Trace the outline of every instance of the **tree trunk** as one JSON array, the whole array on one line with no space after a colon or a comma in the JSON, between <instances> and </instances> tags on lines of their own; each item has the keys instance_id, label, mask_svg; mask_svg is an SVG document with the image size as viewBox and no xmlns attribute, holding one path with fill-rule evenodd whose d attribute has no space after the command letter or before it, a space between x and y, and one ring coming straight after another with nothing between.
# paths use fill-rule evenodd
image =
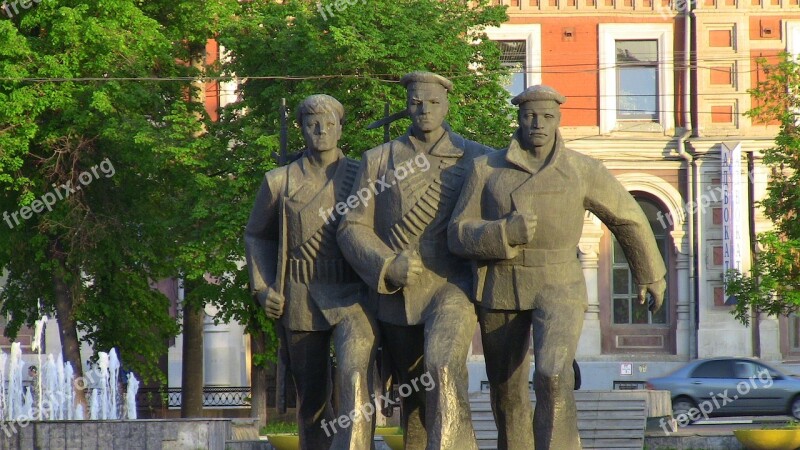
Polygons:
<instances>
[{"instance_id":1,"label":"tree trunk","mask_svg":"<svg viewBox=\"0 0 800 450\"><path fill-rule=\"evenodd\" d=\"M268 417L267 406L267 367L265 363L258 365L253 363L254 358L253 355L266 353L266 336L264 332L256 327L258 329L250 334L251 346L251 418L258 419L257 425L259 429L266 425Z\"/></svg>"},{"instance_id":2,"label":"tree trunk","mask_svg":"<svg viewBox=\"0 0 800 450\"><path fill-rule=\"evenodd\" d=\"M82 358L80 352L80 343L77 330L77 323L74 316L73 306L76 302L74 296L79 294L71 289L65 278L65 274L68 273L66 266L66 255L61 252L56 242L53 246L53 259L57 261L58 267L53 276L53 285L57 319L62 349L62 356L65 362L70 363L73 369L74 379L83 378ZM85 383L75 384L75 404L83 407L84 417L88 417L88 411L85 388Z\"/></svg>"},{"instance_id":3,"label":"tree trunk","mask_svg":"<svg viewBox=\"0 0 800 450\"><path fill-rule=\"evenodd\" d=\"M205 313L203 309L195 306L184 298L183 321L183 348L182 371L181 406L181 418L203 417L203 388L204 384L203 357L203 333Z\"/></svg>"}]
</instances>

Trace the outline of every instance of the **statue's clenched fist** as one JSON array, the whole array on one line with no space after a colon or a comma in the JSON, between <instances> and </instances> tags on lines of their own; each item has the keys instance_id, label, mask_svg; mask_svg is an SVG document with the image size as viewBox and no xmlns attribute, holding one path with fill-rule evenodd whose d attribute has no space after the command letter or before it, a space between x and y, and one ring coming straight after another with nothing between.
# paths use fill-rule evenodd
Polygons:
<instances>
[{"instance_id":1,"label":"statue's clenched fist","mask_svg":"<svg viewBox=\"0 0 800 450\"><path fill-rule=\"evenodd\" d=\"M521 213L514 210L506 219L506 231L508 239L510 245L521 245L529 243L533 238L537 223L537 216L533 213Z\"/></svg>"},{"instance_id":2,"label":"statue's clenched fist","mask_svg":"<svg viewBox=\"0 0 800 450\"><path fill-rule=\"evenodd\" d=\"M404 250L394 258L389 267L385 276L386 282L395 287L403 287L408 285L416 279L422 271L423 267L420 255L414 250Z\"/></svg>"},{"instance_id":3,"label":"statue's clenched fist","mask_svg":"<svg viewBox=\"0 0 800 450\"><path fill-rule=\"evenodd\" d=\"M657 313L662 306L667 286L665 278L663 278L653 283L640 285L639 286L639 292L638 297L640 304L644 304L647 300L648 309L653 313ZM646 299L649 292L650 298Z\"/></svg>"},{"instance_id":4,"label":"statue's clenched fist","mask_svg":"<svg viewBox=\"0 0 800 450\"><path fill-rule=\"evenodd\" d=\"M267 290L259 291L256 296L259 303L265 311L267 316L272 319L278 319L282 316L285 300L283 296L272 288L268 288Z\"/></svg>"}]
</instances>

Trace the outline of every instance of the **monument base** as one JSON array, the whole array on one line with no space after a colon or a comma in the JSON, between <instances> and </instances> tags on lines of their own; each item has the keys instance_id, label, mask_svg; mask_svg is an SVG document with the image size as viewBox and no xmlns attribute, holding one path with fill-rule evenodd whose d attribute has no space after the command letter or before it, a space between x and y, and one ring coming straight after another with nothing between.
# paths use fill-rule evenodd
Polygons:
<instances>
[{"instance_id":1,"label":"monument base","mask_svg":"<svg viewBox=\"0 0 800 450\"><path fill-rule=\"evenodd\" d=\"M227 440L231 439L231 421L226 419L178 419L168 420L50 421L26 422L7 421L0 424L0 448L11 450L49 449L58 450L192 450L200 449L225 450Z\"/></svg>"}]
</instances>

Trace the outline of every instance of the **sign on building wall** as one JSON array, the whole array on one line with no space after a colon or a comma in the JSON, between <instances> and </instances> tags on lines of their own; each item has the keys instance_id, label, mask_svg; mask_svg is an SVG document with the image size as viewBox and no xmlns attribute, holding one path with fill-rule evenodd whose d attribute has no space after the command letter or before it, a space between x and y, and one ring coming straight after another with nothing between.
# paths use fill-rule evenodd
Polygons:
<instances>
[{"instance_id":1,"label":"sign on building wall","mask_svg":"<svg viewBox=\"0 0 800 450\"><path fill-rule=\"evenodd\" d=\"M741 221L742 208L741 199L742 180L741 159L741 143L721 143L721 183L723 194L722 224L723 228L723 273L727 274L729 270L736 269L741 270L742 256L742 251L741 247L743 243ZM728 297L727 293L724 293L726 306L736 302L735 297Z\"/></svg>"}]
</instances>

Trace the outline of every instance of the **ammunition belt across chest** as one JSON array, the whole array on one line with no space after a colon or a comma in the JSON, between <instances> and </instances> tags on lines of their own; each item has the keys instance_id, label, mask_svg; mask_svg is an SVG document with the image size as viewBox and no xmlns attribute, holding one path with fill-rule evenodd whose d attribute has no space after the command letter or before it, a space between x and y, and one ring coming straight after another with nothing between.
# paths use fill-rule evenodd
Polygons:
<instances>
[{"instance_id":1,"label":"ammunition belt across chest","mask_svg":"<svg viewBox=\"0 0 800 450\"><path fill-rule=\"evenodd\" d=\"M458 196L465 172L464 168L454 163L458 161L451 158L442 158L439 162L438 168L441 172L430 182L425 191L399 221L390 227L388 235L390 243L395 251L408 248L423 235L435 235L442 234L446 228L453 208Z\"/></svg>"},{"instance_id":2,"label":"ammunition belt across chest","mask_svg":"<svg viewBox=\"0 0 800 450\"><path fill-rule=\"evenodd\" d=\"M336 240L336 232L340 217L339 215L334 215L332 219L323 224L301 244L292 249L290 253L291 257L295 258L311 260L319 258L337 258L341 257ZM333 205L337 203L345 200L352 189L359 165L357 161L347 159L341 163L346 164L344 177L334 194Z\"/></svg>"},{"instance_id":3,"label":"ammunition belt across chest","mask_svg":"<svg viewBox=\"0 0 800 450\"><path fill-rule=\"evenodd\" d=\"M350 283L359 281L359 277L344 258L335 258L331 259L318 259L314 260L298 259L288 259L288 276L291 281L296 283L307 284L311 282L330 283Z\"/></svg>"}]
</instances>

